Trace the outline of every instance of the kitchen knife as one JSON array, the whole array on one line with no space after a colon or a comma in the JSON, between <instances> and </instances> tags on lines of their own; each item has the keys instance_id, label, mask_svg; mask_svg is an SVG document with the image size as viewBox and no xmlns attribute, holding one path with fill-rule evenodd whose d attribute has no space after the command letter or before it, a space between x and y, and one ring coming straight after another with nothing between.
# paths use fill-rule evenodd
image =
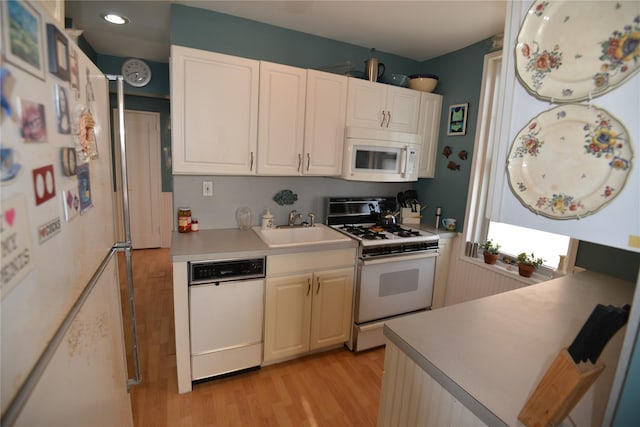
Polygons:
<instances>
[{"instance_id":1,"label":"kitchen knife","mask_svg":"<svg viewBox=\"0 0 640 427\"><path fill-rule=\"evenodd\" d=\"M568 351L575 363L579 363L588 360L595 362L610 339L626 322L628 318L629 306L627 305L621 308L610 306L606 307L598 303L585 323L568 349Z\"/></svg>"},{"instance_id":2,"label":"kitchen knife","mask_svg":"<svg viewBox=\"0 0 640 427\"><path fill-rule=\"evenodd\" d=\"M406 204L404 194L403 192L398 192L397 197L398 202L401 208L406 208Z\"/></svg>"},{"instance_id":3,"label":"kitchen knife","mask_svg":"<svg viewBox=\"0 0 640 427\"><path fill-rule=\"evenodd\" d=\"M622 308L609 305L606 309L605 315L594 332L594 334L587 347L586 358L593 363L597 361L604 348L609 341L617 332L621 328L627 323L629 314L630 306L626 305Z\"/></svg>"},{"instance_id":4,"label":"kitchen knife","mask_svg":"<svg viewBox=\"0 0 640 427\"><path fill-rule=\"evenodd\" d=\"M576 336L572 344L568 347L568 351L575 363L579 363L586 360L587 356L587 348L588 342L593 333L593 332L604 313L604 305L598 304L593 310L589 317Z\"/></svg>"}]
</instances>

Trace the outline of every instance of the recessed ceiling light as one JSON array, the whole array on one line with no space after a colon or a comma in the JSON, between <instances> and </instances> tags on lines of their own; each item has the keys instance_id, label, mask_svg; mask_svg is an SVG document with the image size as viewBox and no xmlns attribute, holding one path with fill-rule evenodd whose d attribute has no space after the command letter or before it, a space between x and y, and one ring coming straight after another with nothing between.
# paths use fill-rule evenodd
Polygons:
<instances>
[{"instance_id":1,"label":"recessed ceiling light","mask_svg":"<svg viewBox=\"0 0 640 427\"><path fill-rule=\"evenodd\" d=\"M121 16L117 14L110 13L108 14L104 14L102 15L103 19L110 23L118 25L123 25L129 23L129 19L123 16Z\"/></svg>"}]
</instances>

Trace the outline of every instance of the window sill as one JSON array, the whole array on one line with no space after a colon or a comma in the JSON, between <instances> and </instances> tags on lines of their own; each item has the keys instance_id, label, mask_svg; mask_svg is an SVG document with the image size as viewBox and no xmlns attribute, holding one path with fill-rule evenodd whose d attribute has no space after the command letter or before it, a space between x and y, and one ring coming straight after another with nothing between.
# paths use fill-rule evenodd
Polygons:
<instances>
[{"instance_id":1,"label":"window sill","mask_svg":"<svg viewBox=\"0 0 640 427\"><path fill-rule=\"evenodd\" d=\"M499 260L494 265L485 263L483 259L479 258L475 258L463 255L461 258L462 261L471 263L479 267L487 269L499 274L506 276L512 279L517 280L527 285L532 285L553 279L552 276L544 274L538 270L529 278L520 276L518 272L518 266L505 263Z\"/></svg>"}]
</instances>

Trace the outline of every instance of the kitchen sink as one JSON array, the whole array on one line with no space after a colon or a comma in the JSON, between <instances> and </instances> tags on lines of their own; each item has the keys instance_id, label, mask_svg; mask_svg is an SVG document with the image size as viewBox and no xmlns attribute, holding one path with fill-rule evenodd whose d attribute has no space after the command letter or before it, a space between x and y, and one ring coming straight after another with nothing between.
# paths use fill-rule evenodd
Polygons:
<instances>
[{"instance_id":1,"label":"kitchen sink","mask_svg":"<svg viewBox=\"0 0 640 427\"><path fill-rule=\"evenodd\" d=\"M276 248L300 246L316 244L349 242L351 238L323 224L317 224L312 227L287 227L263 230L259 227L252 227L256 234L271 248Z\"/></svg>"}]
</instances>

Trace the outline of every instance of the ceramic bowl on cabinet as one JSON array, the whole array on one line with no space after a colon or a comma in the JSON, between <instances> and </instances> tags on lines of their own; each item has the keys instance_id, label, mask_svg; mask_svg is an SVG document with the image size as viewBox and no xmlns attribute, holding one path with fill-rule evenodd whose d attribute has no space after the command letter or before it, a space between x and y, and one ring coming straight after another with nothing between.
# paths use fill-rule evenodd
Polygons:
<instances>
[{"instance_id":1,"label":"ceramic bowl on cabinet","mask_svg":"<svg viewBox=\"0 0 640 427\"><path fill-rule=\"evenodd\" d=\"M428 92L433 92L438 84L439 77L435 75L431 74L418 74L410 76L409 84L409 88L421 91Z\"/></svg>"}]
</instances>

